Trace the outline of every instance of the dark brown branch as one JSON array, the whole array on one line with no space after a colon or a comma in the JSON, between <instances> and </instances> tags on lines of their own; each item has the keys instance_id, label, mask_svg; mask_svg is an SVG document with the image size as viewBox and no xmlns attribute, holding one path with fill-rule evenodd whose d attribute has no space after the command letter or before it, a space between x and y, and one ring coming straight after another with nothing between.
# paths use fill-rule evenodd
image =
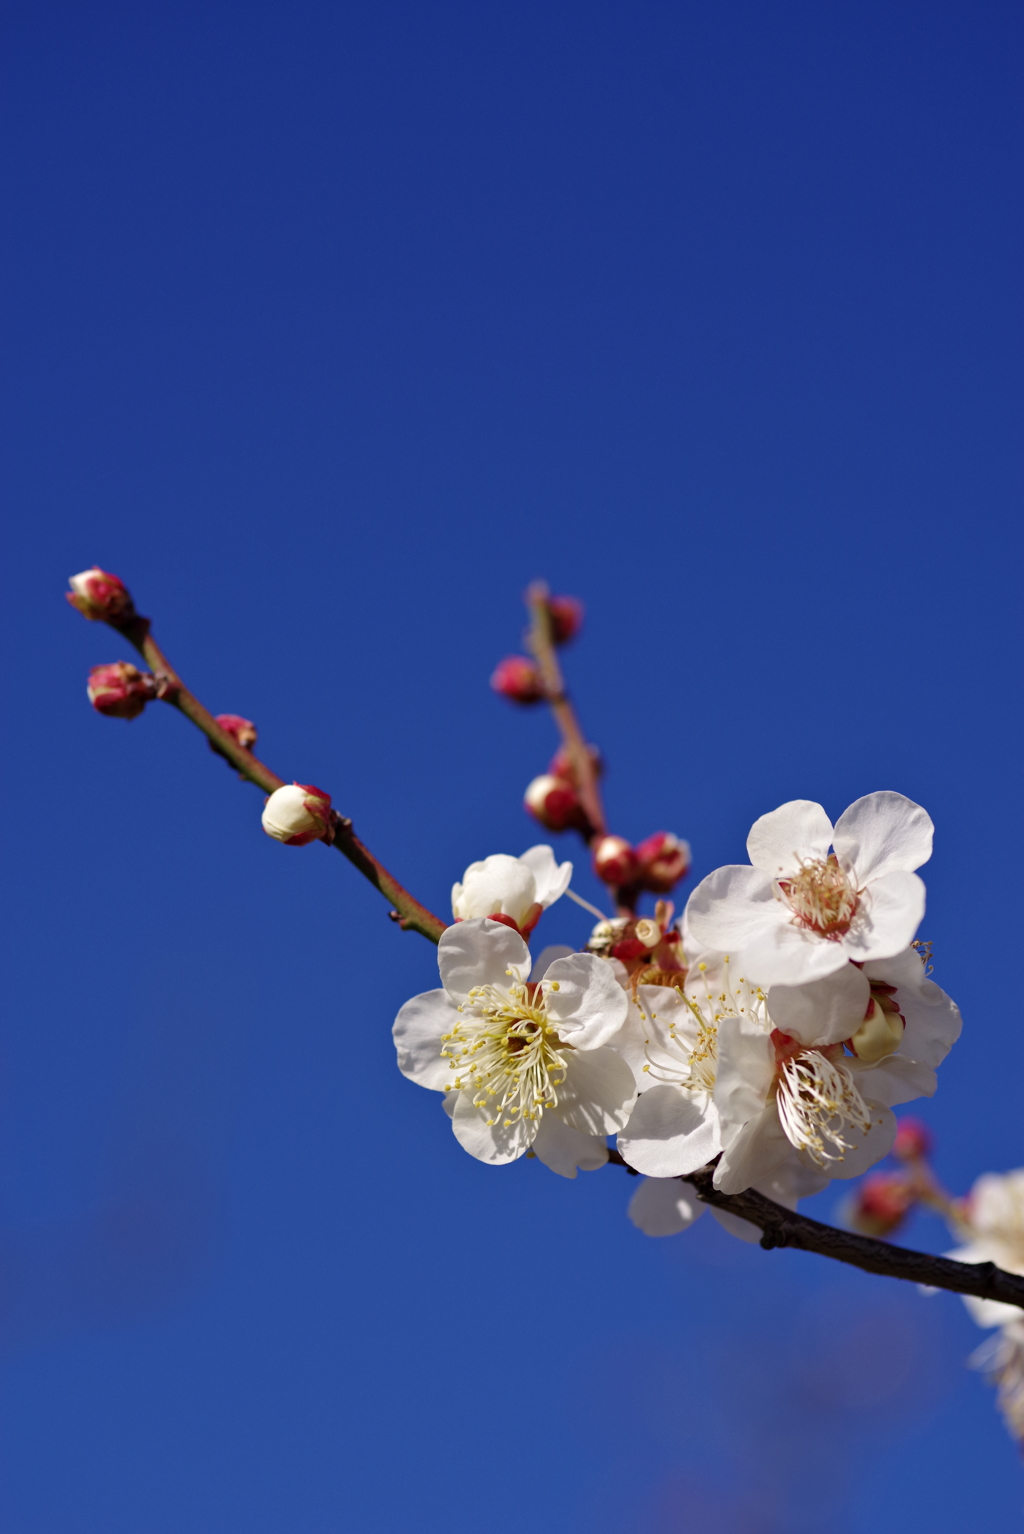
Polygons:
<instances>
[{"instance_id":1,"label":"dark brown branch","mask_svg":"<svg viewBox=\"0 0 1024 1534\"><path fill-rule=\"evenodd\" d=\"M721 1194L713 1185L714 1163L680 1179L692 1185L701 1201L736 1215L762 1230L761 1244L763 1248L791 1247L821 1255L880 1275L953 1292L1002 1302L1024 1309L1024 1276L1008 1273L990 1262L970 1264L909 1249L831 1226L789 1210L751 1189L736 1195ZM612 1150L608 1157L615 1165L628 1166L618 1151Z\"/></svg>"}]
</instances>

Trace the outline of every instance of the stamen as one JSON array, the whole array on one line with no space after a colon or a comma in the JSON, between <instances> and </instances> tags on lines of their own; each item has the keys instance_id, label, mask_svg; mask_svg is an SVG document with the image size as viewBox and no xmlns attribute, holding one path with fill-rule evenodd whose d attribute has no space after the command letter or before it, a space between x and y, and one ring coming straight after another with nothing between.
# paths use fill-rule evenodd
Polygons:
<instances>
[{"instance_id":1,"label":"stamen","mask_svg":"<svg viewBox=\"0 0 1024 1534\"><path fill-rule=\"evenodd\" d=\"M858 907L858 893L833 853L827 859L803 859L798 873L790 878L777 881L779 889L799 924L830 940L838 941L849 931Z\"/></svg>"},{"instance_id":2,"label":"stamen","mask_svg":"<svg viewBox=\"0 0 1024 1534\"><path fill-rule=\"evenodd\" d=\"M453 1082L444 1089L470 1091L474 1106L489 1113L488 1124L508 1128L520 1121L540 1119L546 1109L558 1106L558 1089L566 1079L568 1046L562 1042L548 1018L545 987L513 980L507 989L493 985L473 988L451 1032L442 1038L441 1056L452 1061Z\"/></svg>"},{"instance_id":3,"label":"stamen","mask_svg":"<svg viewBox=\"0 0 1024 1534\"><path fill-rule=\"evenodd\" d=\"M809 1049L779 1061L777 1068L776 1096L779 1119L790 1142L799 1150L805 1151L820 1168L828 1162L844 1159L845 1153L857 1147L843 1135L851 1124L865 1134L871 1129L871 1117L847 1067L839 1060L831 1060L819 1050Z\"/></svg>"}]
</instances>

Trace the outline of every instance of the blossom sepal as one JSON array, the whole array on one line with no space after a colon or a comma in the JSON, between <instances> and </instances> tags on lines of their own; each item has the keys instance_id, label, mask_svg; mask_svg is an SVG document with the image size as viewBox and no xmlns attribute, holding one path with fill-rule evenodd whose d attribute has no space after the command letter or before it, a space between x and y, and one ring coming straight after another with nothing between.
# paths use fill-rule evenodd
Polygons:
<instances>
[{"instance_id":1,"label":"blossom sepal","mask_svg":"<svg viewBox=\"0 0 1024 1534\"><path fill-rule=\"evenodd\" d=\"M313 786L294 783L277 789L268 798L263 809L262 824L265 833L286 845L302 846L321 839L329 844L334 840L334 821L332 816L330 795Z\"/></svg>"}]
</instances>

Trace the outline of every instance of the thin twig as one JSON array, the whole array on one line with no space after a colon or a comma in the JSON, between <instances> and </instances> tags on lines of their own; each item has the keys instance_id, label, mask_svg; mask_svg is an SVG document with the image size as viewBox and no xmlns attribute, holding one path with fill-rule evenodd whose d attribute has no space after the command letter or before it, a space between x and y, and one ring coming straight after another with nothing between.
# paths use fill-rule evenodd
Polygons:
<instances>
[{"instance_id":1,"label":"thin twig","mask_svg":"<svg viewBox=\"0 0 1024 1534\"><path fill-rule=\"evenodd\" d=\"M243 778L254 783L269 794L286 783L225 730L185 685L153 638L148 619L134 616L124 623L110 623L129 640L143 656L155 677L161 698L174 706L202 731L221 754L231 762ZM436 944L446 924L417 901L388 871L353 832L351 819L335 815L333 844L392 905L394 919L403 930L417 931Z\"/></svg>"},{"instance_id":2,"label":"thin twig","mask_svg":"<svg viewBox=\"0 0 1024 1534\"><path fill-rule=\"evenodd\" d=\"M542 582L534 582L526 592L526 601L531 617L531 626L527 641L539 668L546 696L562 735L573 771L578 797L590 827L589 840L593 841L607 834L605 816L593 762L573 707L567 694L552 635L548 587Z\"/></svg>"},{"instance_id":3,"label":"thin twig","mask_svg":"<svg viewBox=\"0 0 1024 1534\"><path fill-rule=\"evenodd\" d=\"M971 1264L906 1248L831 1226L785 1208L752 1189L737 1195L726 1195L713 1187L714 1162L679 1180L692 1185L701 1201L740 1217L762 1230L761 1246L767 1249L787 1246L825 1256L872 1273L922 1285L1006 1303L1024 1309L1024 1276L1008 1273L990 1262ZM611 1150L608 1159L618 1166L629 1167L618 1151Z\"/></svg>"}]
</instances>

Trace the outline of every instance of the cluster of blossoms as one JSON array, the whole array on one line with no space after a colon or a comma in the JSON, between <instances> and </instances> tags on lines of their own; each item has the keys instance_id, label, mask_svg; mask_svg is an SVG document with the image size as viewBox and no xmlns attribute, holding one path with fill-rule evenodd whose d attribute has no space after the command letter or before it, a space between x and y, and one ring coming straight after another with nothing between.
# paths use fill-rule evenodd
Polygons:
<instances>
[{"instance_id":1,"label":"cluster of blossoms","mask_svg":"<svg viewBox=\"0 0 1024 1534\"><path fill-rule=\"evenodd\" d=\"M469 1153L493 1165L531 1153L565 1177L605 1163L612 1134L623 1161L645 1176L629 1207L634 1222L650 1235L667 1235L689 1226L703 1208L682 1179L715 1161L714 1183L724 1194L756 1189L789 1206L833 1179L857 1176L890 1152L897 1132L893 1106L935 1092L936 1069L961 1031L958 1009L928 976L914 937L924 912L924 887L915 870L931 856L932 822L919 805L885 791L858 800L833 827L821 806L797 800L756 821L747 843L751 864L719 869L698 885L678 923L669 902L658 900L653 917L625 915L599 922L584 952L548 947L533 961L526 943L543 912L568 889L572 865L558 864L547 846L474 864L453 890L453 923L439 939L440 988L406 1002L393 1025L400 1070L414 1082L441 1093L456 1136ZM732 1214L714 1211L736 1234L757 1234Z\"/></svg>"}]
</instances>

